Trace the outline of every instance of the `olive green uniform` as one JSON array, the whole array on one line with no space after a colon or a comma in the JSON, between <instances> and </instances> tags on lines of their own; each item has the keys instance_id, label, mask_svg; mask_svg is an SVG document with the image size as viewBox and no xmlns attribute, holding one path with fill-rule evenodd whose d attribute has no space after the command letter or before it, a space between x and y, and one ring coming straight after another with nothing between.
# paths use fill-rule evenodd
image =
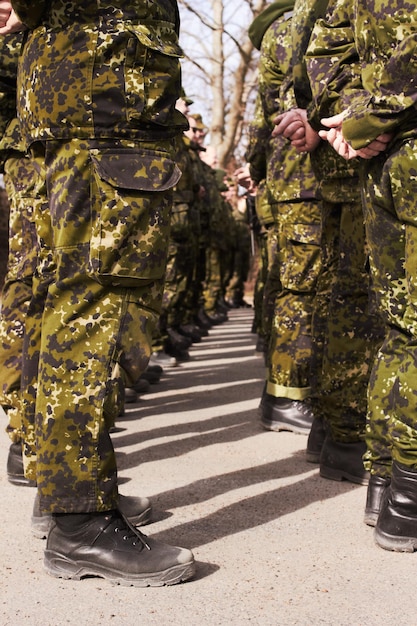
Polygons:
<instances>
[{"instance_id":1,"label":"olive green uniform","mask_svg":"<svg viewBox=\"0 0 417 626\"><path fill-rule=\"evenodd\" d=\"M25 147L22 141L16 116L16 82L18 58L22 47L23 35L19 33L1 37L0 64L1 68L0 87L0 120L2 139L0 144L1 158L1 170L4 174L4 178L9 206L9 246L7 272L3 288L0 324L0 351L1 377L0 402L8 417L7 431L13 443L20 442L23 410L21 392L22 355L26 313L32 292L32 279L37 263L37 243L36 232L33 218L34 206L39 200L39 191L43 183L39 179L30 156L26 154Z\"/></svg>"},{"instance_id":2,"label":"olive green uniform","mask_svg":"<svg viewBox=\"0 0 417 626\"><path fill-rule=\"evenodd\" d=\"M387 6L380 0L375 1L371 9L361 0L353 2L354 16L354 40L361 64L360 89L352 91L342 132L354 148L362 147L384 132L393 133L391 144L380 156L364 162L366 192L365 197L365 212L373 280L379 305L385 324L385 337L376 359L369 388L369 413L366 435L368 446L366 462L372 473L382 476L389 474L391 462L389 446L392 446L392 460L415 471L417 467L417 426L416 355L417 315L416 311L417 241L416 179L417 163L417 126L415 77L417 71L416 54L416 34L417 10L415 5L401 0L395 0Z\"/></svg>"},{"instance_id":3,"label":"olive green uniform","mask_svg":"<svg viewBox=\"0 0 417 626\"><path fill-rule=\"evenodd\" d=\"M310 395L311 322L312 308L321 261L320 242L320 207L317 197L317 184L311 167L309 155L298 153L284 137L272 137L273 121L277 114L295 106L292 78L292 45L291 34L292 2L275 2L270 8L275 6L278 17L268 27L262 36L260 65L259 69L260 79L258 102L262 110L263 124L258 126L258 146L255 140L250 145L247 156L257 170L263 170L260 161L265 160L266 187L273 217L273 227L268 229L268 276L265 291L265 306L266 316L271 318L268 356L267 393L276 397L284 397L294 400L303 400ZM266 140L267 151L261 151Z\"/></svg>"},{"instance_id":4,"label":"olive green uniform","mask_svg":"<svg viewBox=\"0 0 417 626\"><path fill-rule=\"evenodd\" d=\"M117 504L117 477L115 455L108 431L119 409L121 382L134 383L145 369L150 354L152 329L160 312L169 235L172 190L181 175L173 160L174 137L185 128L184 119L174 108L180 92L177 4L168 0L150 4L141 0L109 4L88 0L81 5L57 1L47 2L16 2L13 7L30 28L18 74L18 111L23 137L33 152L40 176L45 178L47 202L35 214L41 256L34 281L34 296L29 308L23 369L27 477L37 479L41 510L52 512L87 512L113 509Z\"/></svg>"},{"instance_id":5,"label":"olive green uniform","mask_svg":"<svg viewBox=\"0 0 417 626\"><path fill-rule=\"evenodd\" d=\"M322 271L319 278L313 317L313 334L312 383L316 414L324 418L333 440L345 443L354 443L364 439L367 407L367 387L374 356L381 342L381 322L373 306L370 275L357 161L345 162L325 141L311 154L312 164L318 180L322 203ZM304 54L314 56L314 45L319 44L314 36L308 48L311 32L317 20L325 14L327 3L320 0L296 0L293 27L294 40L299 42L299 57L294 70L295 88L298 104L309 111L311 123L331 112L332 99L325 101L322 95L322 84L330 79L327 66L321 67L319 58L316 63L304 64ZM343 51L343 30L334 31L334 39ZM330 48L330 42L326 41L320 47Z\"/></svg>"}]
</instances>

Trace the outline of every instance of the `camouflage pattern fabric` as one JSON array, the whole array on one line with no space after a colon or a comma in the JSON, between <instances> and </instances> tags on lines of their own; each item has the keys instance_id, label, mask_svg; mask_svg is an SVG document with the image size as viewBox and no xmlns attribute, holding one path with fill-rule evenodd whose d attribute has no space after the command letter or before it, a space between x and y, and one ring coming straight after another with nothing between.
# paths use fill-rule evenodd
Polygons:
<instances>
[{"instance_id":1,"label":"camouflage pattern fabric","mask_svg":"<svg viewBox=\"0 0 417 626\"><path fill-rule=\"evenodd\" d=\"M88 0L82 4L51 1L28 37L18 75L18 113L24 138L31 147L40 176L45 182L45 192L35 217L40 250L32 300L29 307L23 368L24 428L26 476L37 480L43 512L83 512L107 510L117 506L117 478L115 456L108 430L121 408L121 383L133 384L145 369L151 350L152 331L161 309L172 203L172 190L181 175L174 161L173 137L187 125L174 107L180 93L180 79L177 5L171 0L150 3L142 0L114 5ZM19 14L37 15L42 3L16 3Z\"/></svg>"},{"instance_id":2,"label":"camouflage pattern fabric","mask_svg":"<svg viewBox=\"0 0 417 626\"><path fill-rule=\"evenodd\" d=\"M347 110L347 115L343 127L344 136L356 147L361 147L384 131L395 131L392 147L377 158L362 163L366 175L364 199L366 228L374 290L385 325L385 337L373 367L368 392L368 418L366 428L367 452L365 456L365 467L374 474L384 476L389 475L392 457L411 467L416 467L415 376L415 360L413 354L415 322L413 286L415 273L415 207L413 202L416 152L415 140L416 130L415 98L409 77L413 72L415 42L415 7L403 2L394 2L388 7L379 1L370 6L360 2L334 2L330 24L321 23L319 33L333 33L335 24L342 29L343 37L339 38L338 47L344 46L343 54L335 56L328 39L323 39L314 62L323 67L323 60L331 68L333 85L347 84L338 104L335 88L330 90L337 110Z\"/></svg>"},{"instance_id":3,"label":"camouflage pattern fabric","mask_svg":"<svg viewBox=\"0 0 417 626\"><path fill-rule=\"evenodd\" d=\"M146 367L150 355L152 329L160 312L170 223L171 195L167 190L166 171L173 167L167 153L163 161L161 144L158 159L143 160L143 143L126 142L80 141L74 139L68 142L47 141L45 154L39 157L40 169L44 158L47 165L47 185L48 209L37 216L37 226L43 248L34 289L35 297L29 310L26 338L27 359L24 365L25 428L24 437L28 459L27 476L37 481L42 497L42 506L56 511L105 510L114 496L117 485L114 456L108 431L119 411L120 379L128 385L135 382ZM136 157L141 169L130 168ZM105 247L107 239L118 244ZM172 184L178 179L176 174L170 178Z\"/></svg>"},{"instance_id":4,"label":"camouflage pattern fabric","mask_svg":"<svg viewBox=\"0 0 417 626\"><path fill-rule=\"evenodd\" d=\"M36 200L38 183L37 176L30 159L26 156L16 117L16 83L18 59L21 52L23 33L4 36L0 40L0 168L4 175L6 191L2 191L2 210L0 229L2 243L4 234L6 241L1 247L1 265L2 305L0 323L0 360L2 371L2 383L0 391L0 402L7 415L8 421L6 429L13 443L20 441L22 413L20 390L24 328L27 306L31 296L31 282L36 262L36 235L32 218L33 204Z\"/></svg>"},{"instance_id":5,"label":"camouflage pattern fabric","mask_svg":"<svg viewBox=\"0 0 417 626\"><path fill-rule=\"evenodd\" d=\"M209 196L206 191L205 186L205 165L200 156L201 147L195 142L188 140L187 142L189 163L191 168L191 175L194 181L195 187L195 195L193 204L191 210L191 219L195 229L195 234L197 238L197 254L190 288L187 295L185 307L193 319L196 318L200 310L204 305L204 300L203 293L206 270L206 250L210 241L210 209Z\"/></svg>"},{"instance_id":6,"label":"camouflage pattern fabric","mask_svg":"<svg viewBox=\"0 0 417 626\"><path fill-rule=\"evenodd\" d=\"M311 322L312 305L321 264L320 240L321 236L321 214L317 194L317 182L307 153L299 154L283 136L272 137L273 121L278 113L293 108L296 104L293 88L292 65L292 42L291 38L292 12L283 15L272 23L266 31L262 39L259 75L258 111L251 132L247 156L256 171L265 172L266 188L274 224L268 229L268 269L264 292L264 325L269 346L267 358L267 393L276 397L288 397L295 400L302 400L310 395Z\"/></svg>"},{"instance_id":7,"label":"camouflage pattern fabric","mask_svg":"<svg viewBox=\"0 0 417 626\"><path fill-rule=\"evenodd\" d=\"M182 136L178 142L178 147L175 157L176 162L182 172L182 176L175 187L173 193L173 209L171 217L171 232L169 244L167 267L163 300L163 311L162 315L165 319L165 327L174 327L191 322L193 312L189 308L189 297L197 261L199 229L199 212L196 203L196 192L197 184L194 178L194 170L192 164L188 138Z\"/></svg>"},{"instance_id":8,"label":"camouflage pattern fabric","mask_svg":"<svg viewBox=\"0 0 417 626\"><path fill-rule=\"evenodd\" d=\"M229 246L227 225L228 217L226 213L229 209L225 207L215 175L215 171L207 164L203 163L203 168L204 176L203 183L207 196L207 201L210 209L209 220L209 238L205 258L205 277L203 287L204 309L209 315L216 311L218 302L223 294L223 288L224 284L223 275L223 264L222 257L227 251Z\"/></svg>"},{"instance_id":9,"label":"camouflage pattern fabric","mask_svg":"<svg viewBox=\"0 0 417 626\"><path fill-rule=\"evenodd\" d=\"M164 0L150 3L144 0L109 3L98 0L86 0L83 4L53 0L37 26L28 36L18 78L18 106L23 135L27 143L53 138L98 138L119 137L148 140L166 139L187 128L184 116L175 109L175 102L166 94L177 94L180 77L179 59L183 54L178 42L175 2ZM17 8L27 6L32 12L43 2L19 2Z\"/></svg>"},{"instance_id":10,"label":"camouflage pattern fabric","mask_svg":"<svg viewBox=\"0 0 417 626\"><path fill-rule=\"evenodd\" d=\"M267 393L279 397L286 397L296 400L303 400L310 395L312 341L311 336L311 320L317 282L321 266L321 253L320 244L321 230L320 225L321 211L319 202L305 202L280 203L272 206L278 213L276 233L276 259L270 270L267 280L281 286L275 297L267 364L268 368Z\"/></svg>"},{"instance_id":11,"label":"camouflage pattern fabric","mask_svg":"<svg viewBox=\"0 0 417 626\"><path fill-rule=\"evenodd\" d=\"M36 269L38 257L37 239L34 215L39 198L39 192L43 182L39 178L31 158L17 152L10 153L5 163L5 183L10 206L9 223L9 251L7 272L2 294L2 302L0 322L0 358L2 378L0 393L0 402L8 417L7 431L12 441L17 443L21 438L23 409L21 395L22 356L27 311L32 293L32 280Z\"/></svg>"},{"instance_id":12,"label":"camouflage pattern fabric","mask_svg":"<svg viewBox=\"0 0 417 626\"><path fill-rule=\"evenodd\" d=\"M16 119L16 84L18 61L22 46L23 36L21 33L1 36L0 43L0 161L1 171L3 171L3 164L7 154L8 149L19 150L21 142L20 138L16 131L17 124Z\"/></svg>"},{"instance_id":13,"label":"camouflage pattern fabric","mask_svg":"<svg viewBox=\"0 0 417 626\"><path fill-rule=\"evenodd\" d=\"M389 151L365 165L367 170L366 219L371 256L372 270L378 303L386 325L385 337L375 362L369 387L367 435L368 450L365 456L365 466L374 473L383 476L390 472L391 458L400 463L413 468L417 466L417 422L416 351L417 319L415 305L417 294L416 288L417 260L416 246L417 238L417 223L415 206L417 154L417 139L396 142Z\"/></svg>"},{"instance_id":14,"label":"camouflage pattern fabric","mask_svg":"<svg viewBox=\"0 0 417 626\"><path fill-rule=\"evenodd\" d=\"M273 224L273 218L271 208L265 187L265 179L257 185L257 190L255 200L255 207L256 217L259 222L259 227L254 230L254 223L252 226L253 233L256 241L258 253L258 271L254 291L254 315L253 330L266 342L270 329L270 321L272 318L272 313L271 309L264 306L267 301L267 297L265 290L268 272L269 253L268 238L268 232ZM273 298L271 305L273 307Z\"/></svg>"},{"instance_id":15,"label":"camouflage pattern fabric","mask_svg":"<svg viewBox=\"0 0 417 626\"><path fill-rule=\"evenodd\" d=\"M233 243L230 247L229 275L225 274L224 278L225 290L225 295L228 301L238 303L243 300L245 288L244 284L248 277L250 266L250 254L251 246L250 235L246 212L243 216L238 210L232 208L231 216L233 221L229 231L234 232Z\"/></svg>"},{"instance_id":16,"label":"camouflage pattern fabric","mask_svg":"<svg viewBox=\"0 0 417 626\"><path fill-rule=\"evenodd\" d=\"M323 416L335 441L354 442L364 438L367 406L367 388L370 372L376 352L382 342L382 322L376 313L372 296L367 244L365 234L358 161L345 161L325 142L321 142L310 158L318 180L322 203L322 270L318 283L312 323L313 341L312 372L312 396L317 414ZM304 64L302 50L299 56L299 81L295 83L298 103L308 106L309 118L313 121L334 113L337 99L335 95L342 89L332 70L332 62L339 57L352 62L350 47L345 45L348 33L345 15L332 29L324 30L325 20L318 19L314 27L311 17L319 18L324 12L321 0L296 0L293 32L306 47L308 40L304 35L313 29ZM355 67L350 66L351 74L346 79L355 79ZM310 78L310 86L305 86L304 75Z\"/></svg>"},{"instance_id":17,"label":"camouflage pattern fabric","mask_svg":"<svg viewBox=\"0 0 417 626\"><path fill-rule=\"evenodd\" d=\"M417 465L417 432L416 407L417 403L415 353L417 322L415 310L416 262L416 243L417 239L415 201L416 186L417 122L415 107L415 91L409 78L415 74L415 24L417 16L416 7L401 0L397 0L387 7L378 0L370 7L359 0L354 3L354 40L361 64L361 89L353 92L342 131L353 147L361 147L383 132L394 132L393 140L389 149L378 157L364 163L366 191L366 220L372 272L379 305L386 327L385 337L373 370L369 392L369 418L366 431L368 446L365 464L372 472L381 475L389 473L391 458L414 469ZM372 56L368 51L372 41ZM366 22L366 32L361 32Z\"/></svg>"}]
</instances>

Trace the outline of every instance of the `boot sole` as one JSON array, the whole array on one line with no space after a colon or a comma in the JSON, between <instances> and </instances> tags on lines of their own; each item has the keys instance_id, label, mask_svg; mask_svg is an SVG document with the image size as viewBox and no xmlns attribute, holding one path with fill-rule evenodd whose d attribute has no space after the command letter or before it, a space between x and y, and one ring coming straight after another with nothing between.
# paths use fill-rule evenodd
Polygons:
<instances>
[{"instance_id":1,"label":"boot sole","mask_svg":"<svg viewBox=\"0 0 417 626\"><path fill-rule=\"evenodd\" d=\"M321 451L319 452L314 452L306 450L306 461L310 463L319 464L320 462Z\"/></svg>"},{"instance_id":2,"label":"boot sole","mask_svg":"<svg viewBox=\"0 0 417 626\"><path fill-rule=\"evenodd\" d=\"M109 580L112 584L137 587L152 587L169 586L183 582L191 578L195 573L195 563L178 564L160 572L138 574L130 576L123 572L109 570L93 563L73 561L62 555L46 550L45 552L44 567L45 571L51 576L68 580L80 580L84 577L91 576L95 576Z\"/></svg>"},{"instance_id":3,"label":"boot sole","mask_svg":"<svg viewBox=\"0 0 417 626\"><path fill-rule=\"evenodd\" d=\"M44 518L40 517L36 518L32 517L31 522L31 531L34 536L39 539L46 539L48 535L51 525L52 519L49 517Z\"/></svg>"},{"instance_id":4,"label":"boot sole","mask_svg":"<svg viewBox=\"0 0 417 626\"><path fill-rule=\"evenodd\" d=\"M28 479L23 476L18 475L8 474L7 476L8 482L12 484L17 486L36 487L36 481L33 481Z\"/></svg>"},{"instance_id":5,"label":"boot sole","mask_svg":"<svg viewBox=\"0 0 417 626\"><path fill-rule=\"evenodd\" d=\"M343 470L333 469L321 466L320 469L320 476L327 479L337 481L341 481L346 480L353 483L362 485L366 486L369 482L369 477L353 475Z\"/></svg>"},{"instance_id":6,"label":"boot sole","mask_svg":"<svg viewBox=\"0 0 417 626\"><path fill-rule=\"evenodd\" d=\"M380 547L386 550L398 552L406 552L411 553L417 550L417 537L403 537L391 535L386 533L382 531L376 527L374 531L374 539L376 544Z\"/></svg>"},{"instance_id":7,"label":"boot sole","mask_svg":"<svg viewBox=\"0 0 417 626\"><path fill-rule=\"evenodd\" d=\"M369 526L374 527L376 526L379 514L380 513L369 513L365 512L364 517L364 523Z\"/></svg>"},{"instance_id":8,"label":"boot sole","mask_svg":"<svg viewBox=\"0 0 417 626\"><path fill-rule=\"evenodd\" d=\"M267 430L278 432L283 431L292 432L296 434L308 435L310 431L311 426L306 427L294 425L289 424L284 422L274 421L272 422L261 418L261 422L263 427Z\"/></svg>"}]
</instances>

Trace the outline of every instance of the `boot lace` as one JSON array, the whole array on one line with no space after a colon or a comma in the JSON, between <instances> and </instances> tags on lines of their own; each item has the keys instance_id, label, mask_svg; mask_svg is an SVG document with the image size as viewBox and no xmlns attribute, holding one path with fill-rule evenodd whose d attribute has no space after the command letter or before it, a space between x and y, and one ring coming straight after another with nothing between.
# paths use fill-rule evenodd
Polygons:
<instances>
[{"instance_id":1,"label":"boot lace","mask_svg":"<svg viewBox=\"0 0 417 626\"><path fill-rule=\"evenodd\" d=\"M115 514L108 516L109 526L112 525L115 533L123 533L122 536L123 541L130 542L133 546L140 545L148 550L152 550L148 543L145 535L129 522L129 520L119 511Z\"/></svg>"}]
</instances>

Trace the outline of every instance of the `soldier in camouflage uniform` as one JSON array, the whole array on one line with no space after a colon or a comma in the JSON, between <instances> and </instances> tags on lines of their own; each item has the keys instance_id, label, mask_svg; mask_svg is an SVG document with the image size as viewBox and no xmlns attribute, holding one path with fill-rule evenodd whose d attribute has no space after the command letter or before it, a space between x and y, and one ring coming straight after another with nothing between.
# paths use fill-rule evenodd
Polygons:
<instances>
[{"instance_id":1,"label":"soldier in camouflage uniform","mask_svg":"<svg viewBox=\"0 0 417 626\"><path fill-rule=\"evenodd\" d=\"M326 14L327 0L296 0L293 24L293 38L297 55L294 66L294 79L298 107L309 110L310 130L314 137L311 161L317 177L322 198L323 218L322 250L323 254L323 267L319 280L313 318L313 332L314 344L312 364L313 400L317 417L316 425L321 428L319 421L323 419L328 433L319 456L321 477L336 480L344 479L366 485L370 477L363 465L362 457L366 450L365 433L367 402L367 386L374 357L382 339L382 324L373 304L367 245L365 234L358 167L358 161L347 162L335 154L326 143L319 141L316 131L321 126L314 121L317 114L312 103L313 99L317 107L331 106L331 99L324 103L320 97L322 82L328 80L327 66L311 65L307 68L304 57L315 22ZM333 35L343 53L345 32L340 30ZM320 451L320 446L316 446L314 427L307 451Z\"/></svg>"},{"instance_id":2,"label":"soldier in camouflage uniform","mask_svg":"<svg viewBox=\"0 0 417 626\"><path fill-rule=\"evenodd\" d=\"M273 430L288 430L309 434L313 416L308 400L310 393L311 318L317 278L320 270L320 205L317 199L317 186L308 154L299 154L284 137L272 137L273 121L279 112L295 106L291 68L292 57L291 26L293 2L282 0L273 3L253 23L249 31L253 44L261 50L258 106L261 110L261 120L252 136L255 140L250 143L247 156L254 172L265 172L266 186L274 222L268 233L269 264L267 282L265 289L265 311L270 320L270 332L267 362L267 381L261 404L261 417L264 427Z\"/></svg>"},{"instance_id":3,"label":"soldier in camouflage uniform","mask_svg":"<svg viewBox=\"0 0 417 626\"><path fill-rule=\"evenodd\" d=\"M182 176L174 188L173 199L173 209L171 219L171 228L162 312L159 323L167 335L165 349L179 359L184 358L186 349L194 342L201 341L202 334L193 322L193 313L189 306L190 294L197 261L199 232L200 228L199 219L199 212L196 206L196 199L198 188L198 184L194 177L188 137L183 134L178 140L175 159L182 172ZM188 110L184 100L180 99L176 107L186 115ZM181 351L181 341L185 347Z\"/></svg>"},{"instance_id":4,"label":"soldier in camouflage uniform","mask_svg":"<svg viewBox=\"0 0 417 626\"><path fill-rule=\"evenodd\" d=\"M203 286L204 311L209 320L215 325L227 320L227 308L222 305L223 294L223 268L222 257L227 251L229 243L226 225L229 219L225 217L225 211L229 211L220 192L226 188L221 181L217 180L216 173L218 161L215 148L209 146L204 150L200 151L200 157L203 162L203 184L205 191L205 199L208 209L206 225L208 225L205 261L205 274ZM200 122L197 117L197 124Z\"/></svg>"},{"instance_id":5,"label":"soldier in camouflage uniform","mask_svg":"<svg viewBox=\"0 0 417 626\"><path fill-rule=\"evenodd\" d=\"M2 304L0 320L0 360L2 384L0 392L0 402L8 418L7 431L12 443L9 449L7 464L8 481L15 485L36 486L35 480L29 480L24 474L22 457L23 437L22 419L24 410L21 388L23 345L26 328L28 308L32 297L33 281L37 266L39 249L34 216L42 210L41 206L45 201L45 183L38 171L32 158L25 150L16 114L16 84L17 62L22 46L22 33L3 36L0 60L2 69L0 98L2 103L1 125L5 128L1 143L1 164L10 205L9 226L9 255L6 278L2 293ZM150 522L151 506L148 498L127 496L120 496L119 505L136 525ZM36 536L45 537L52 517L40 514L37 497L35 498L32 520L32 531Z\"/></svg>"},{"instance_id":6,"label":"soldier in camouflage uniform","mask_svg":"<svg viewBox=\"0 0 417 626\"><path fill-rule=\"evenodd\" d=\"M417 212L416 208L417 132L416 94L414 80L417 70L415 50L416 41L417 7L403 0L395 0L388 5L378 0L371 5L360 0L351 0L348 18L353 18L353 47L358 56L360 70L354 80L341 95L344 105L335 116L322 122L333 129L323 134L344 158L362 157L365 188L365 214L372 272L379 306L385 322L385 337L374 364L368 395L369 406L366 436L368 445L365 461L373 476L391 480L382 499L367 502L368 507L373 504L376 519L375 540L382 548L398 551L412 551L417 549L417 353L416 277L417 273ZM347 72L343 62L335 69L338 77ZM337 2L335 10L341 9Z\"/></svg>"},{"instance_id":7,"label":"soldier in camouflage uniform","mask_svg":"<svg viewBox=\"0 0 417 626\"><path fill-rule=\"evenodd\" d=\"M274 221L262 172L257 179L256 172L250 173L252 165L247 164L234 172L239 184L247 190L247 206L251 240L251 247L255 249L257 256L255 263L257 267L257 273L255 281L253 302L254 314L252 325L252 332L257 335L256 352L265 357L266 345L266 338L269 334L269 320L265 321L263 307L265 284L267 279L268 257L267 234ZM258 124L254 121L259 118L262 125L261 107L256 107L254 117L248 129L249 139L248 144L257 140L251 135L256 135ZM264 177L264 165L261 164ZM254 179L259 180L256 185Z\"/></svg>"},{"instance_id":8,"label":"soldier in camouflage uniform","mask_svg":"<svg viewBox=\"0 0 417 626\"><path fill-rule=\"evenodd\" d=\"M9 252L7 273L2 293L2 303L0 323L0 361L2 368L2 383L0 393L0 402L8 418L7 431L12 443L10 447L7 465L8 479L15 484L30 484L22 472L22 409L21 387L22 353L26 314L32 291L32 279L37 263L37 240L33 217L33 206L41 196L40 192L43 182L39 178L31 158L27 155L19 130L19 125L16 116L16 86L17 64L22 45L23 37L20 33L5 36L1 42L0 56L1 74L0 78L1 124L1 169L3 173L9 204Z\"/></svg>"},{"instance_id":9,"label":"soldier in camouflage uniform","mask_svg":"<svg viewBox=\"0 0 417 626\"><path fill-rule=\"evenodd\" d=\"M24 436L28 478L36 479L42 512L53 514L45 554L45 567L51 575L77 579L91 573L136 586L170 584L189 578L194 570L192 552L147 539L132 527L118 509L117 469L109 428L119 408L121 381L135 382L145 368L150 354L152 329L160 310L166 259L173 186L181 176L173 160L173 139L184 127L184 117L174 111L179 92L178 8L175 1L101 3L93 0L80 4L21 0L12 4L20 20L30 28L18 73L18 113L23 138L30 149L41 177L46 181L46 202L35 216L40 252L25 338L23 379L25 408ZM113 547L110 555L106 536L110 534Z\"/></svg>"},{"instance_id":10,"label":"soldier in camouflage uniform","mask_svg":"<svg viewBox=\"0 0 417 626\"><path fill-rule=\"evenodd\" d=\"M247 201L247 197L238 195L236 182L227 177L226 182L228 189L224 194L232 209L232 217L230 229L232 240L230 247L229 276L225 276L225 300L228 306L232 308L249 308L251 305L244 300L245 282L247 281L250 267L250 255L251 247Z\"/></svg>"}]
</instances>

